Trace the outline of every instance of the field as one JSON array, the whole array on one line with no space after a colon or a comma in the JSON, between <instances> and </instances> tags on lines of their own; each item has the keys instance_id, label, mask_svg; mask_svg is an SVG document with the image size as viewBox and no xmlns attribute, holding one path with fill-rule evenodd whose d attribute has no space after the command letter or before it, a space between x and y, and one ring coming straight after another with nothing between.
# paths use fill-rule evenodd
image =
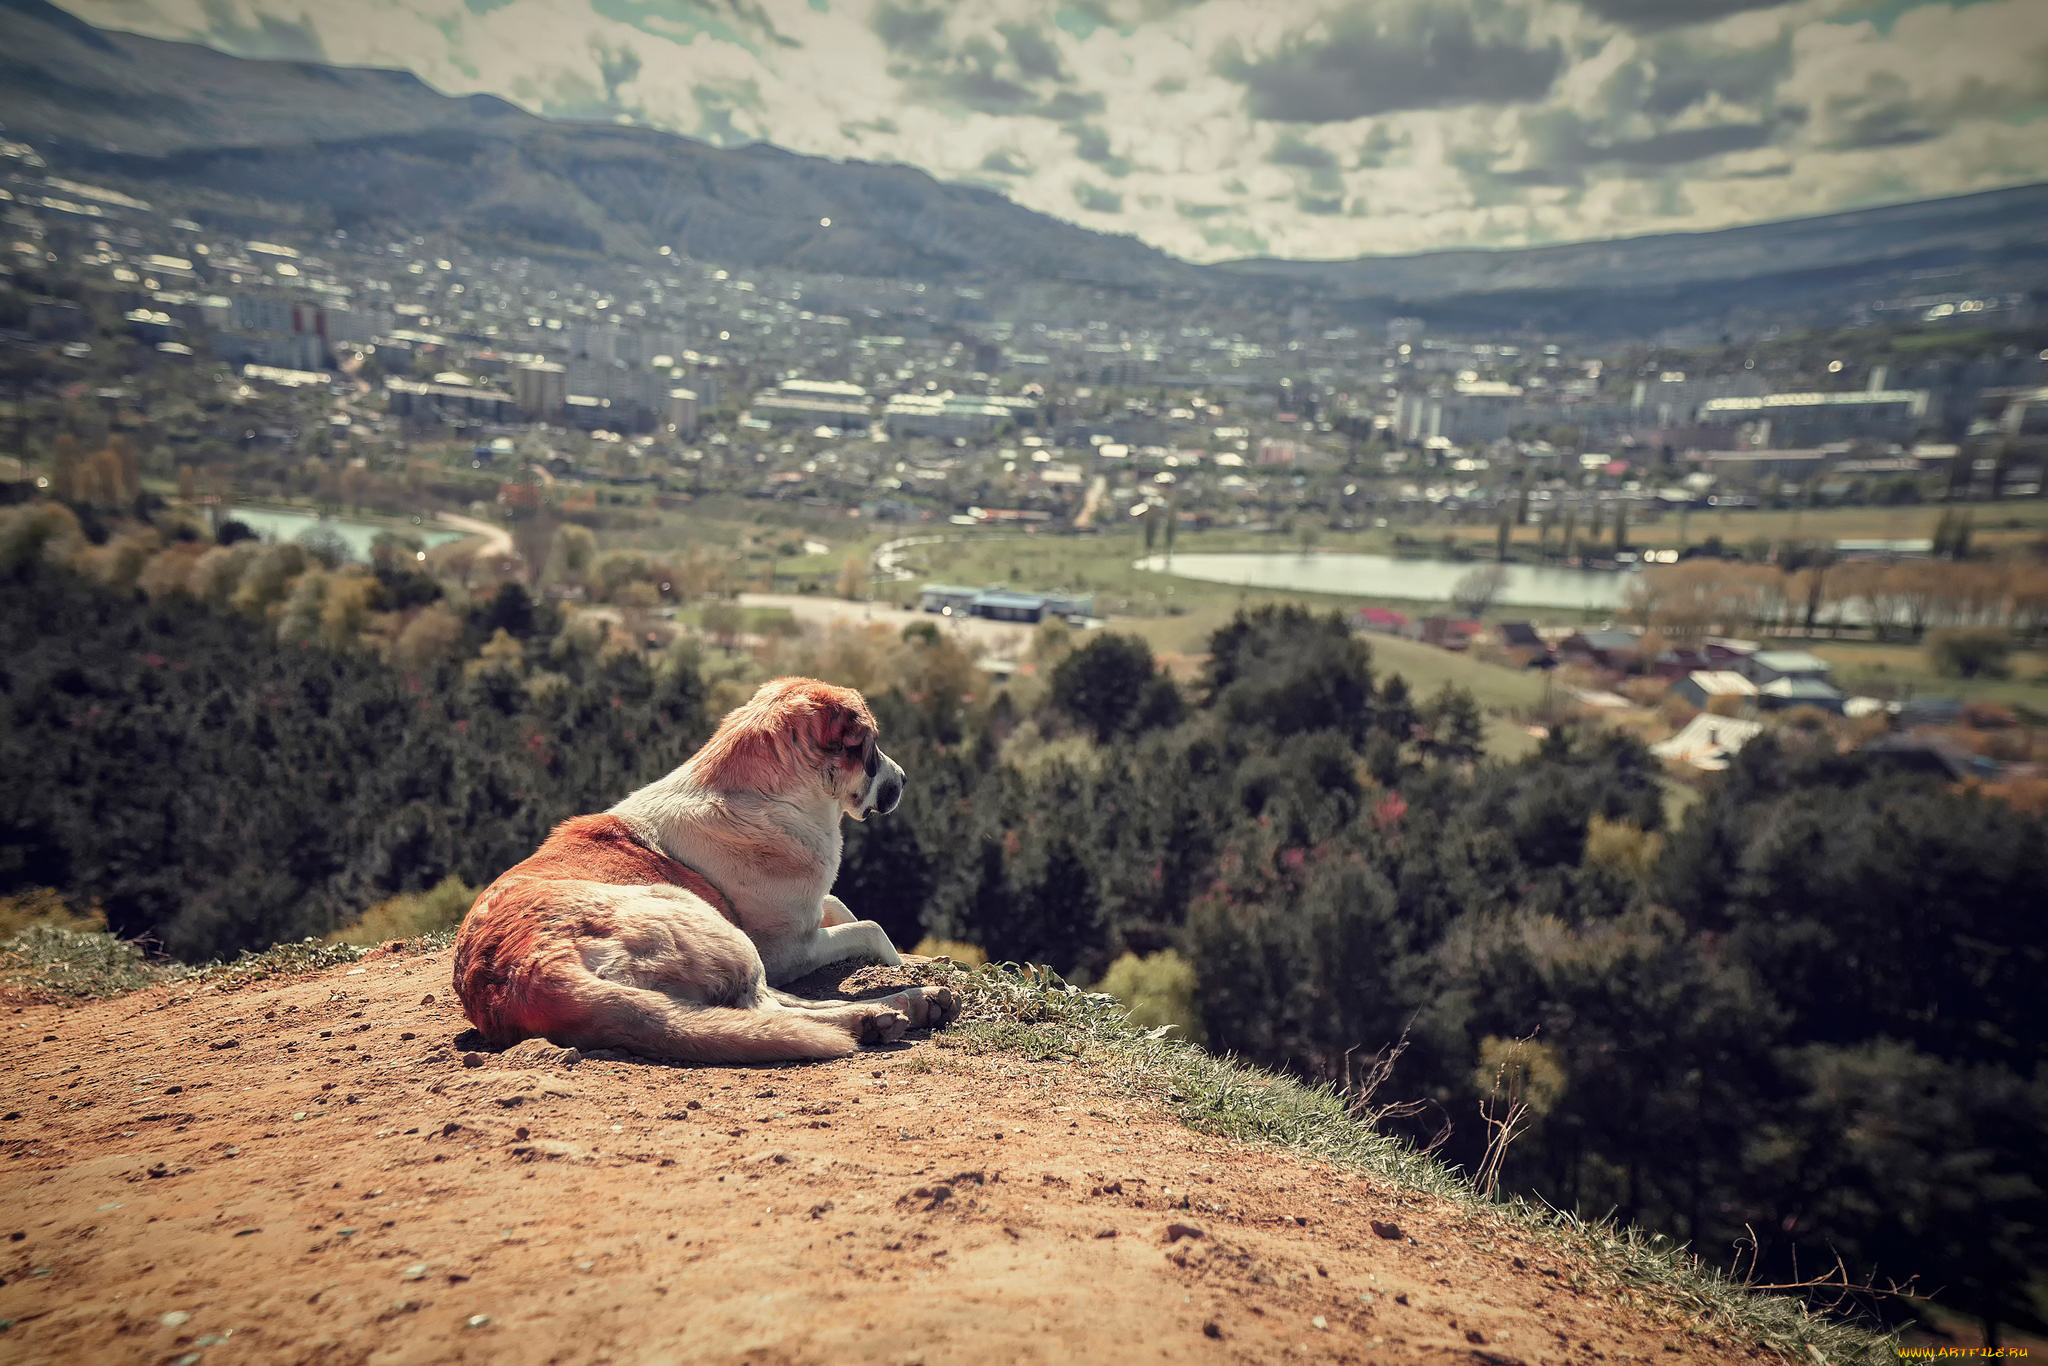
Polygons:
<instances>
[{"instance_id":1,"label":"field","mask_svg":"<svg viewBox=\"0 0 2048 1366\"><path fill-rule=\"evenodd\" d=\"M1756 540L1827 541L1862 539L1905 540L1930 538L1944 512L1971 515L1973 545L1981 549L2021 546L2048 534L2048 499L1992 503L1929 504L1885 507L1868 506L1789 510L1695 510L1683 518L1670 514L1630 521L1630 541L1639 546L1673 547L1696 544L1716 536L1735 546ZM1433 540L1446 533L1465 545L1492 547L1497 531L1493 525L1464 525L1416 535ZM1513 543L1533 549L1539 538L1536 526L1517 527ZM1550 541L1554 549L1560 543L1555 530ZM1601 539L1611 541L1611 522ZM1588 529L1582 522L1579 529L1582 539Z\"/></svg>"},{"instance_id":2,"label":"field","mask_svg":"<svg viewBox=\"0 0 2048 1366\"><path fill-rule=\"evenodd\" d=\"M1833 665L1838 684L1850 692L1885 697L1952 697L1998 704L2048 716L2048 655L2038 651L2016 652L2012 658L2009 678L1965 680L1936 674L1924 650L1913 646L1818 640L1809 642L1772 642L1785 648L1807 648Z\"/></svg>"}]
</instances>

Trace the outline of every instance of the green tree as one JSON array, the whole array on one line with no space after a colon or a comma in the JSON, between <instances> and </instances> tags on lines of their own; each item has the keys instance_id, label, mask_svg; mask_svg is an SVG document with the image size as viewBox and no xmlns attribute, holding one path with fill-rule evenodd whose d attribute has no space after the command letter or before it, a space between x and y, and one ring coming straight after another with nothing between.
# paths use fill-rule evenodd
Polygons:
<instances>
[{"instance_id":1,"label":"green tree","mask_svg":"<svg viewBox=\"0 0 2048 1366\"><path fill-rule=\"evenodd\" d=\"M1089 729L1103 743L1130 726L1154 678L1155 666L1149 647L1139 637L1117 633L1103 633L1056 665L1051 678L1051 699L1055 707Z\"/></svg>"},{"instance_id":2,"label":"green tree","mask_svg":"<svg viewBox=\"0 0 2048 1366\"><path fill-rule=\"evenodd\" d=\"M1424 733L1422 744L1425 753L1442 760L1469 761L1478 757L1483 747L1484 727L1483 715L1472 693L1448 683L1420 709L1419 721Z\"/></svg>"},{"instance_id":3,"label":"green tree","mask_svg":"<svg viewBox=\"0 0 2048 1366\"><path fill-rule=\"evenodd\" d=\"M2010 632L1997 628L1954 628L1931 631L1928 635L1923 649L1936 672L1944 676L1966 679L2007 677L2011 671L2010 660L2015 647Z\"/></svg>"},{"instance_id":4,"label":"green tree","mask_svg":"<svg viewBox=\"0 0 2048 1366\"><path fill-rule=\"evenodd\" d=\"M1212 635L1203 684L1207 703L1241 726L1285 734L1328 728L1361 741L1372 720L1374 697L1369 648L1337 613L1317 614L1295 605L1267 605L1241 612Z\"/></svg>"}]
</instances>

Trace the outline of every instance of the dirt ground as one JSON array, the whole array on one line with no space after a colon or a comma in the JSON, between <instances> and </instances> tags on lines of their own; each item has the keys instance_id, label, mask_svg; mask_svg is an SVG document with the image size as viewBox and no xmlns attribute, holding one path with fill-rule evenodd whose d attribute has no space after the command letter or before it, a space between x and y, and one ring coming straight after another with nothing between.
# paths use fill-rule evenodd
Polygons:
<instances>
[{"instance_id":1,"label":"dirt ground","mask_svg":"<svg viewBox=\"0 0 2048 1366\"><path fill-rule=\"evenodd\" d=\"M375 958L295 982L229 991L161 988L81 1008L0 1007L0 1360L18 1363L458 1362L975 1363L1129 1362L1726 1363L1760 1351L1697 1338L1572 1285L1574 1268L1455 1207L1326 1166L1199 1135L1085 1067L915 1041L824 1065L745 1068L678 1067L598 1054L575 1061L536 1041L497 1055L463 1051L445 953Z\"/></svg>"}]
</instances>

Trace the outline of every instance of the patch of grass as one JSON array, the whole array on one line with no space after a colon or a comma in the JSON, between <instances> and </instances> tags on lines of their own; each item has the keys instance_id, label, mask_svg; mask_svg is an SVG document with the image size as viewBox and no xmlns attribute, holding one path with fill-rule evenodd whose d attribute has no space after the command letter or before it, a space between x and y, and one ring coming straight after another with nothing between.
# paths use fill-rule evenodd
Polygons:
<instances>
[{"instance_id":1,"label":"patch of grass","mask_svg":"<svg viewBox=\"0 0 2048 1366\"><path fill-rule=\"evenodd\" d=\"M794 635L800 628L793 613L786 607L756 607L737 607L737 626L742 633L756 635ZM700 605L678 609L674 618L677 623L703 630L704 607Z\"/></svg>"},{"instance_id":2,"label":"patch of grass","mask_svg":"<svg viewBox=\"0 0 2048 1366\"><path fill-rule=\"evenodd\" d=\"M245 951L234 960L195 966L149 957L140 945L103 931L86 931L38 923L0 943L0 991L13 998L40 1003L79 1003L102 1000L159 985L180 984L227 990L299 977L360 961L371 949L356 944L308 939L275 945L260 952ZM431 953L452 944L456 929L449 927L392 944L394 953Z\"/></svg>"},{"instance_id":3,"label":"patch of grass","mask_svg":"<svg viewBox=\"0 0 2048 1366\"><path fill-rule=\"evenodd\" d=\"M338 966L357 963L374 949L346 942L324 942L309 937L298 942L276 944L259 952L245 951L233 961L209 964L190 971L191 979L225 991L260 983L304 976ZM422 954L435 952L452 945L458 927L450 926L398 941L386 941L383 947L391 954Z\"/></svg>"},{"instance_id":4,"label":"patch of grass","mask_svg":"<svg viewBox=\"0 0 2048 1366\"><path fill-rule=\"evenodd\" d=\"M185 965L149 960L138 945L101 930L85 930L54 924L32 924L0 944L0 986L8 995L43 1003L76 1003L105 999L163 983L187 979L195 971Z\"/></svg>"},{"instance_id":5,"label":"patch of grass","mask_svg":"<svg viewBox=\"0 0 2048 1366\"><path fill-rule=\"evenodd\" d=\"M1210 1054L1161 1030L1141 1030L1112 996L1080 991L1046 969L1001 963L972 971L929 969L963 990L966 1000L958 1026L934 1039L971 1052L1020 1052L1036 1061L1066 1058L1103 1065L1129 1091L1157 1103L1197 1130L1245 1143L1262 1144L1365 1173L1454 1204L1475 1219L1495 1221L1497 1233L1535 1238L1583 1269L1585 1282L1614 1301L1665 1318L1677 1332L1764 1348L1805 1365L1894 1362L1897 1338L1818 1313L1794 1298L1751 1290L1660 1235L1598 1221L1518 1198L1489 1202L1455 1171L1356 1120L1338 1092Z\"/></svg>"},{"instance_id":6,"label":"patch of grass","mask_svg":"<svg viewBox=\"0 0 2048 1366\"><path fill-rule=\"evenodd\" d=\"M323 942L309 937L297 942L277 944L259 952L245 951L232 961L207 965L194 971L193 977L211 987L230 990L272 980L305 975L358 961L369 951L355 944Z\"/></svg>"},{"instance_id":7,"label":"patch of grass","mask_svg":"<svg viewBox=\"0 0 2048 1366\"><path fill-rule=\"evenodd\" d=\"M32 888L0 899L0 940L7 939L33 926L43 925L80 932L102 931L107 927L104 912L96 907L82 912L74 909L58 892L50 888Z\"/></svg>"},{"instance_id":8,"label":"patch of grass","mask_svg":"<svg viewBox=\"0 0 2048 1366\"><path fill-rule=\"evenodd\" d=\"M1784 648L1805 648L1832 664L1838 684L1851 692L1867 692L1875 696L1953 697L2025 708L2035 713L2048 713L2048 654L2038 651L2016 650L2009 659L2010 677L1962 679L1939 674L1922 646L1817 639L1785 642Z\"/></svg>"}]
</instances>

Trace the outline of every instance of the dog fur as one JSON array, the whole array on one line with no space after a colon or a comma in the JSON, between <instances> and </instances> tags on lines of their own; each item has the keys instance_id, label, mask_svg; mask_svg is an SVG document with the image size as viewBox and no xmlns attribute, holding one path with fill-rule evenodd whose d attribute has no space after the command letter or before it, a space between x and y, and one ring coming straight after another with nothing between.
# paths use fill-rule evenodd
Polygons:
<instances>
[{"instance_id":1,"label":"dog fur","mask_svg":"<svg viewBox=\"0 0 2048 1366\"><path fill-rule=\"evenodd\" d=\"M844 843L839 819L892 811L903 791L904 771L879 750L874 720L859 693L809 679L783 678L764 684L688 762L602 814L578 817L560 824L535 854L506 872L480 894L458 932L454 988L470 1020L496 1046L538 1036L578 1047L617 1047L650 1056L702 1062L758 1062L839 1057L864 1044L894 1043L908 1028L942 1025L958 1014L959 997L951 988L915 987L878 1001L809 1001L775 988L834 961L865 956L894 966L904 961L878 923L859 920L831 893Z\"/></svg>"}]
</instances>

